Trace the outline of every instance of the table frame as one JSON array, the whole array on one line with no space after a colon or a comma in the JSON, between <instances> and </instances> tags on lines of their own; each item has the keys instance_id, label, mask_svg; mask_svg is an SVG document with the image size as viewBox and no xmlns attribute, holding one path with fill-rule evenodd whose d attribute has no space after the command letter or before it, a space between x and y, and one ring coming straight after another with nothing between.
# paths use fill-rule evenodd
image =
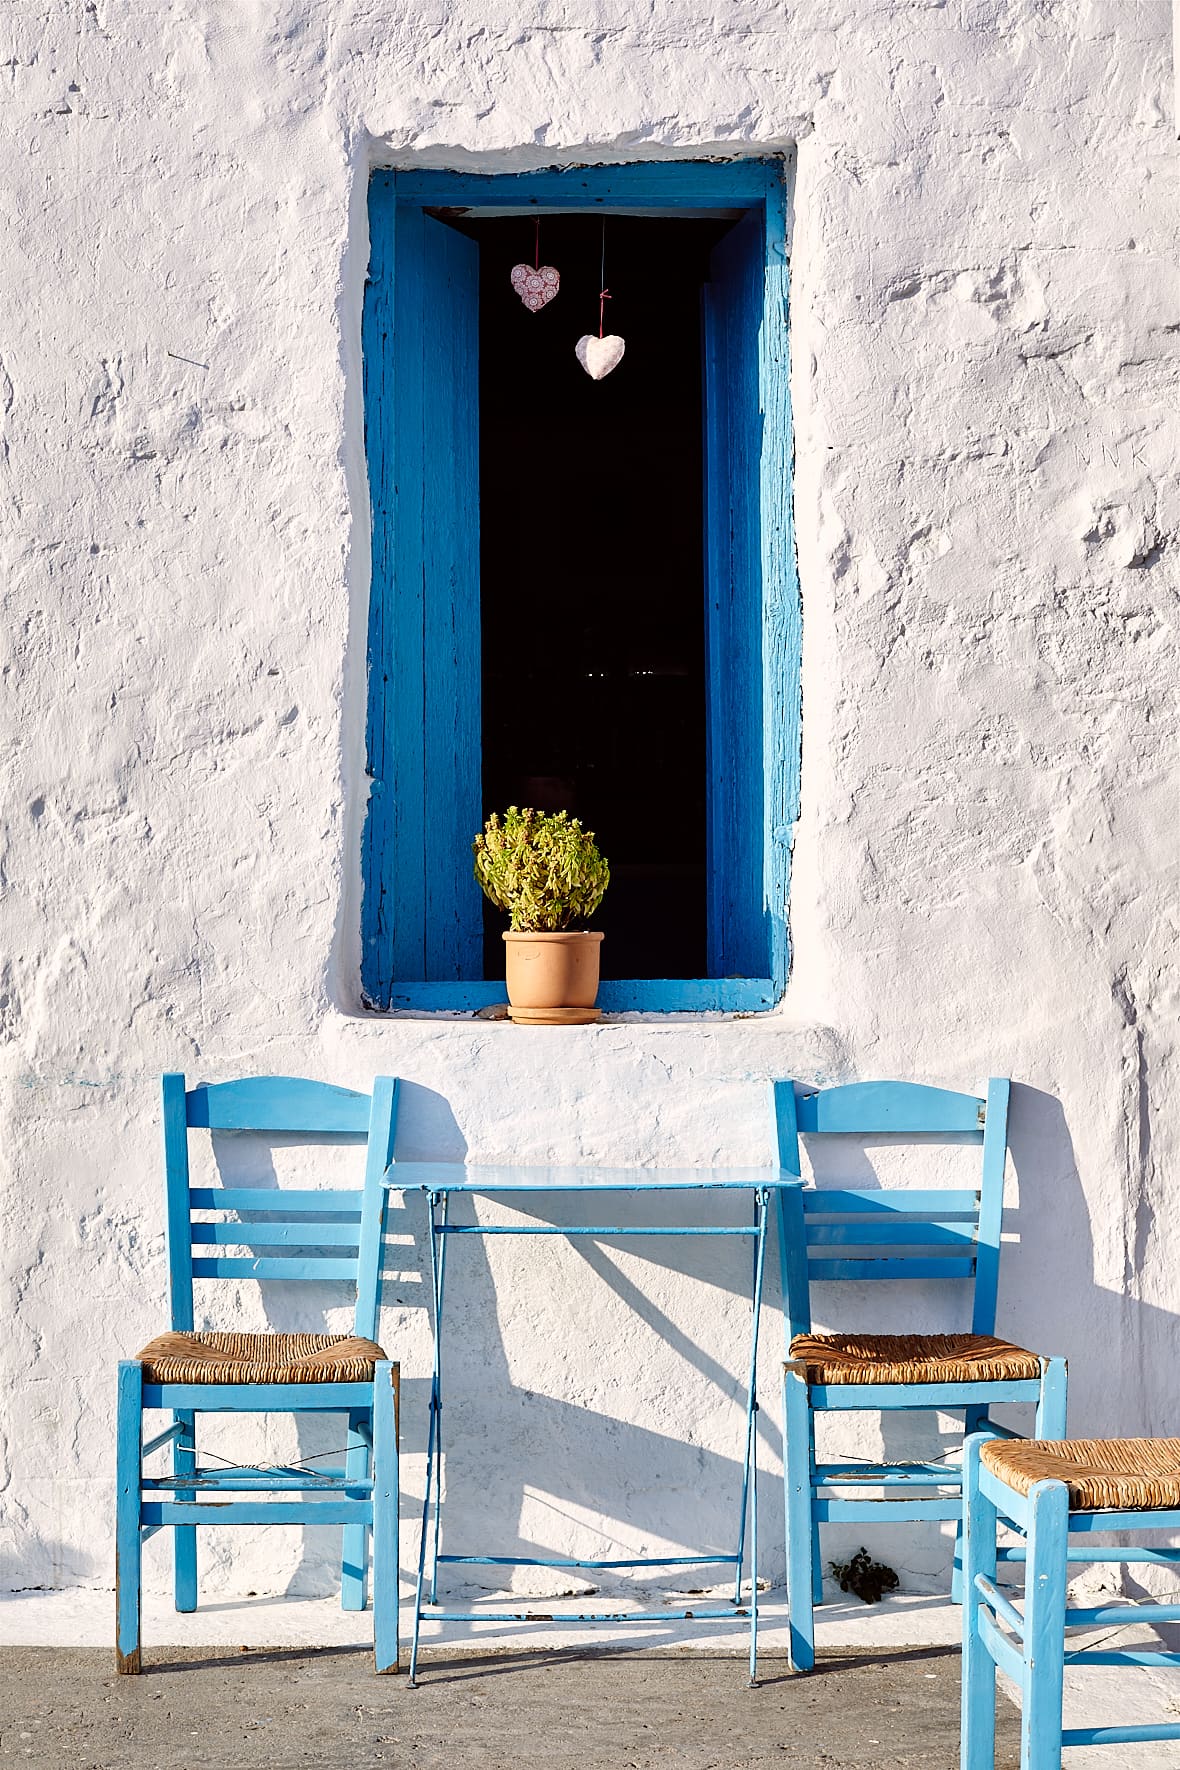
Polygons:
<instances>
[{"instance_id":1,"label":"table frame","mask_svg":"<svg viewBox=\"0 0 1180 1770\"><path fill-rule=\"evenodd\" d=\"M390 1190L422 1193L428 1209L432 1324L432 1367L425 1482L416 1580L409 1683L415 1687L429 1558L429 1603L438 1621L473 1621L468 1613L436 1610L439 1565L530 1566L607 1571L626 1568L722 1565L734 1568L734 1596L731 1604L668 1611L583 1611L535 1616L521 1610L490 1613L479 1618L491 1622L545 1621L576 1625L610 1622L645 1623L747 1618L749 1626L749 1679L752 1687L757 1677L758 1586L757 1424L757 1357L771 1198L786 1185L800 1185L798 1177L761 1169L642 1169L483 1167L443 1163L395 1163L388 1170L384 1182ZM604 1239L644 1236L744 1237L752 1240L752 1328L747 1387L743 1467L736 1550L725 1554L592 1559L447 1554L441 1553L441 1485L443 1442L443 1318L448 1240L454 1235L587 1236ZM737 1192L752 1195L752 1225L496 1224L450 1222L450 1200L457 1195L476 1197L517 1194L630 1195L676 1192ZM741 1604L747 1540L750 1595L747 1605Z\"/></svg>"}]
</instances>

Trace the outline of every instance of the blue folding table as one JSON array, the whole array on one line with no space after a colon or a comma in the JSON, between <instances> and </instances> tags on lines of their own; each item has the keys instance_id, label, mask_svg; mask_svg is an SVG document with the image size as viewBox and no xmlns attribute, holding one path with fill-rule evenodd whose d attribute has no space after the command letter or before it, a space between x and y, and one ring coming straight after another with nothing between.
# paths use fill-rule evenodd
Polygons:
<instances>
[{"instance_id":1,"label":"blue folding table","mask_svg":"<svg viewBox=\"0 0 1180 1770\"><path fill-rule=\"evenodd\" d=\"M778 1188L801 1184L798 1178L775 1170L732 1168L635 1168L480 1166L445 1163L398 1162L387 1170L386 1186L404 1194L421 1192L428 1209L433 1332L433 1358L422 1521L416 1584L409 1683L415 1684L428 1559L431 1605L436 1601L438 1567L444 1564L601 1570L728 1564L736 1571L732 1605L676 1611L612 1611L548 1615L542 1620L567 1623L627 1622L637 1623L748 1617L750 1681L757 1671L757 1484L756 1477L757 1353L770 1201ZM752 1334L747 1389L745 1443L736 1548L734 1553L597 1560L440 1553L442 1414L442 1333L447 1244L452 1235L587 1236L608 1239L635 1236L738 1236L752 1240ZM668 1193L747 1193L752 1201L752 1224L632 1225L622 1224L480 1223L472 1207L469 1221L452 1221L451 1202L457 1196L517 1195L540 1194L548 1199L616 1195L643 1196ZM531 1617L508 1611L479 1618L492 1622L529 1621ZM468 1614L431 1609L438 1621L469 1621ZM749 1524L749 1601L741 1605Z\"/></svg>"}]
</instances>

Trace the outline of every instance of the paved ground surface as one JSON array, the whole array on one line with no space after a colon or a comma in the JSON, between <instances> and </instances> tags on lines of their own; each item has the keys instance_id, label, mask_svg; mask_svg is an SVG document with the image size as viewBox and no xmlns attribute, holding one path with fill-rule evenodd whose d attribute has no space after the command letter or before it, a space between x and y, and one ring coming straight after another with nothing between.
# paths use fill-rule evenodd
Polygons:
<instances>
[{"instance_id":1,"label":"paved ground surface","mask_svg":"<svg viewBox=\"0 0 1180 1770\"><path fill-rule=\"evenodd\" d=\"M953 1647L928 1646L830 1654L809 1678L793 1678L779 1661L768 1662L760 1689L749 1691L741 1659L710 1654L440 1653L423 1664L419 1689L408 1690L404 1676L377 1680L363 1648L158 1649L138 1678L116 1679L108 1650L0 1647L0 1764L83 1770L308 1770L397 1766L399 1770L550 1770L746 1770L751 1767L869 1770L893 1766L957 1770L959 1658ZM1011 1770L1017 1761L1018 1719L1005 1702L999 1713L1000 1770Z\"/></svg>"}]
</instances>

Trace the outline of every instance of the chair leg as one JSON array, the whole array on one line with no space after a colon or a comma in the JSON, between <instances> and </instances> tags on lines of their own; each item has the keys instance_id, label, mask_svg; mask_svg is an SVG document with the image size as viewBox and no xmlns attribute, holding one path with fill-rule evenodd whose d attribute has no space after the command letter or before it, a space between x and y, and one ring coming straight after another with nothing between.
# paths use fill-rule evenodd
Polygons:
<instances>
[{"instance_id":1,"label":"chair leg","mask_svg":"<svg viewBox=\"0 0 1180 1770\"><path fill-rule=\"evenodd\" d=\"M814 1664L814 1573L812 1416L804 1368L788 1363L784 1368L785 1504L790 1660L795 1671L810 1671Z\"/></svg>"},{"instance_id":2,"label":"chair leg","mask_svg":"<svg viewBox=\"0 0 1180 1770\"><path fill-rule=\"evenodd\" d=\"M118 1371L116 1489L116 1671L120 1674L138 1674L141 1670L141 1537L140 1514L142 1487L142 1368L137 1361L120 1361Z\"/></svg>"},{"instance_id":3,"label":"chair leg","mask_svg":"<svg viewBox=\"0 0 1180 1770\"><path fill-rule=\"evenodd\" d=\"M982 1600L974 1582L978 1573L994 1580L996 1569L997 1512L995 1506L978 1490L980 1439L968 1439L964 1452L964 1529L963 1533L964 1577L961 1724L961 1770L994 1770L996 1685L994 1664L979 1631L979 1618Z\"/></svg>"},{"instance_id":4,"label":"chair leg","mask_svg":"<svg viewBox=\"0 0 1180 1770\"><path fill-rule=\"evenodd\" d=\"M399 1476L397 1367L385 1360L375 1365L373 1412L373 1486L372 1493L374 1642L375 1666L377 1673L396 1672L399 1668Z\"/></svg>"},{"instance_id":5,"label":"chair leg","mask_svg":"<svg viewBox=\"0 0 1180 1770\"><path fill-rule=\"evenodd\" d=\"M1037 1439L1061 1440L1067 1436L1067 1367L1063 1358L1048 1358L1045 1363L1042 1377L1041 1392L1035 1416L1034 1434Z\"/></svg>"},{"instance_id":6,"label":"chair leg","mask_svg":"<svg viewBox=\"0 0 1180 1770\"><path fill-rule=\"evenodd\" d=\"M196 1530L195 1526L176 1526L174 1530L174 1594L176 1611L190 1614L197 1609L198 1593ZM173 1471L176 1476L189 1473L196 1467L195 1416L192 1412L175 1412L174 1421L184 1428L183 1435L173 1443ZM176 1501L196 1499L196 1490L176 1490Z\"/></svg>"},{"instance_id":7,"label":"chair leg","mask_svg":"<svg viewBox=\"0 0 1180 1770\"><path fill-rule=\"evenodd\" d=\"M367 1600L367 1579L369 1544L369 1529L363 1524L344 1525L341 1582L341 1607L347 1611L364 1611ZM348 1445L345 1464L346 1477L365 1479L370 1471L369 1434L371 1430L371 1414L366 1410L352 1410L348 1416Z\"/></svg>"},{"instance_id":8,"label":"chair leg","mask_svg":"<svg viewBox=\"0 0 1180 1770\"><path fill-rule=\"evenodd\" d=\"M1030 1495L1031 1514L1026 1571L1024 1671L1022 1714L1021 1770L1062 1770L1062 1711L1066 1600L1067 1596L1068 1490L1062 1481L1037 1482Z\"/></svg>"},{"instance_id":9,"label":"chair leg","mask_svg":"<svg viewBox=\"0 0 1180 1770\"><path fill-rule=\"evenodd\" d=\"M819 1522L813 1520L812 1529L812 1589L813 1605L818 1606L823 1603L824 1593L824 1583Z\"/></svg>"},{"instance_id":10,"label":"chair leg","mask_svg":"<svg viewBox=\"0 0 1180 1770\"><path fill-rule=\"evenodd\" d=\"M952 1564L950 1597L952 1603L957 1605L963 1603L964 1579L964 1514L962 1510L956 1524ZM964 1446L969 1437L987 1423L988 1411L985 1406L965 1409L963 1430Z\"/></svg>"}]
</instances>

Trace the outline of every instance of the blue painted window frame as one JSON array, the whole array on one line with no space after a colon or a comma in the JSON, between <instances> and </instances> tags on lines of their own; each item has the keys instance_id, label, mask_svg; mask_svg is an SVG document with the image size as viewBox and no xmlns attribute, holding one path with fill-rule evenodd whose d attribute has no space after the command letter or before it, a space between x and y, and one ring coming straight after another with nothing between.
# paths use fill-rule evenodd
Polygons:
<instances>
[{"instance_id":1,"label":"blue painted window frame","mask_svg":"<svg viewBox=\"0 0 1180 1770\"><path fill-rule=\"evenodd\" d=\"M436 753L466 773L447 780L440 800L460 807L454 829L438 833L426 806L430 763L430 715L423 713L419 685L443 682L456 654L456 624L475 625L464 641L478 650L478 585L468 614L452 608L434 625L427 610L404 613L407 594L422 599L427 543L399 518L397 451L410 431L426 433L416 470L429 498L434 485L430 447L453 450L455 411L438 415L424 396L423 358L434 364L446 326L427 342L427 318L421 317L416 363L400 365L396 237L402 241L405 275L414 274L405 242L440 227L429 212L452 210L539 213L590 210L656 214L729 211L760 227L760 267L745 274L746 297L757 306L705 309L706 377L735 351L746 353L736 373L753 396L719 415L721 400L706 415L710 905L740 892L735 936L710 912L710 968L724 974L696 979L603 980L598 1002L605 1012L749 1012L770 1009L784 993L790 959L786 918L793 828L798 813L801 611L792 524L792 468L794 467L787 356L786 174L782 159L606 165L500 175L381 170L372 174L369 191L370 270L364 303L365 423L372 521L372 582L369 595L367 769L370 781L362 869L362 991L366 1006L377 1010L471 1012L503 999L503 981L461 975L474 967L460 940L431 933L430 882L441 872L431 839L447 853L462 843L455 878L467 879L467 822L472 835L479 813L478 681L449 699L459 709ZM445 565L453 579L478 577L477 479L474 509L453 517L454 552ZM419 299L422 317L456 300L463 267L443 269L437 299ZM740 724L745 734L740 780L725 777L725 747ZM399 859L415 845L416 879L399 890ZM397 758L413 756L398 777Z\"/></svg>"}]
</instances>

